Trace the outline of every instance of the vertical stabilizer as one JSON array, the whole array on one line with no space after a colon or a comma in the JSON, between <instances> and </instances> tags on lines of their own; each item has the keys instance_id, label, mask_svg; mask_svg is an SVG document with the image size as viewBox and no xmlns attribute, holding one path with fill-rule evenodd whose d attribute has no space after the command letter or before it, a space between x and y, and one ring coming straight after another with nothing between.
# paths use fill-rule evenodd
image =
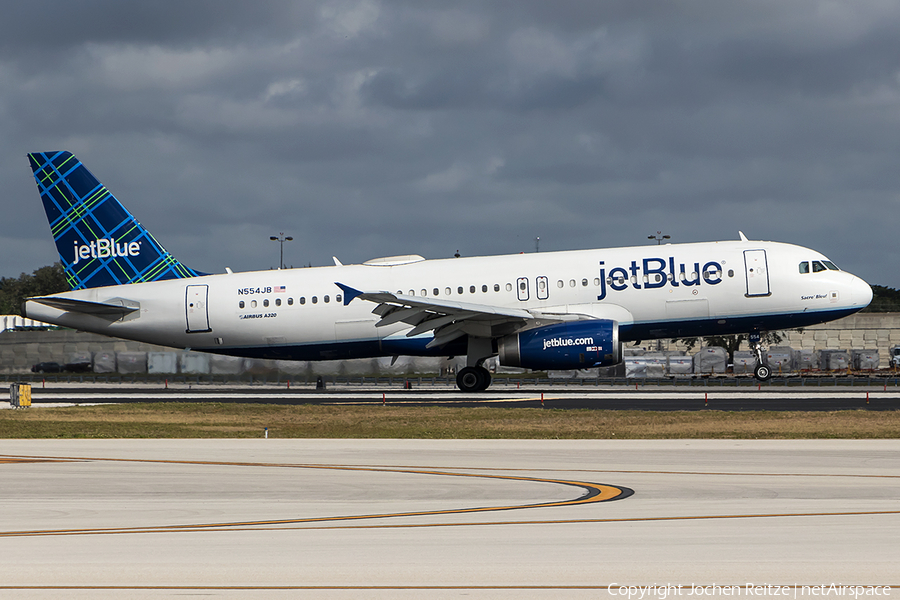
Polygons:
<instances>
[{"instance_id":1,"label":"vertical stabilizer","mask_svg":"<svg viewBox=\"0 0 900 600\"><path fill-rule=\"evenodd\" d=\"M161 246L155 239L87 169L73 154L65 151L32 153L28 155L50 226L69 285L74 290L157 280L194 277L201 274L182 264Z\"/></svg>"}]
</instances>

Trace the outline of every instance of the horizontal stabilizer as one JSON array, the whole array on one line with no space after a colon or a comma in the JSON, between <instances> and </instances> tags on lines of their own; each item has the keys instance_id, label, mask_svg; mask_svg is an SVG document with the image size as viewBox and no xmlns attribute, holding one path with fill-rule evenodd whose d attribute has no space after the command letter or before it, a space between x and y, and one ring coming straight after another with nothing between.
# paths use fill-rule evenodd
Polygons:
<instances>
[{"instance_id":1,"label":"horizontal stabilizer","mask_svg":"<svg viewBox=\"0 0 900 600\"><path fill-rule=\"evenodd\" d=\"M119 319L140 309L139 304L130 301L114 300L107 303L81 300L50 296L52 297L43 297L29 298L29 300L68 312L74 312L108 318ZM119 301L121 304L114 303Z\"/></svg>"}]
</instances>

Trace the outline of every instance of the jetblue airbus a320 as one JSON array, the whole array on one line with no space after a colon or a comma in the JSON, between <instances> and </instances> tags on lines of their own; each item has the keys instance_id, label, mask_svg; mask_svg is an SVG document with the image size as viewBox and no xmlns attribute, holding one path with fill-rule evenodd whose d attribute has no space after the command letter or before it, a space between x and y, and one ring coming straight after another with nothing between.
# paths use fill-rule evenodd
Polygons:
<instances>
[{"instance_id":1,"label":"jetblue airbus a320","mask_svg":"<svg viewBox=\"0 0 900 600\"><path fill-rule=\"evenodd\" d=\"M374 259L361 264L308 268L217 274L202 274L177 261L70 152L56 151L28 155L71 291L26 300L25 316L62 326L148 343L237 356L270 359L327 360L387 356L466 356L467 366L459 371L456 384L466 393L485 390L491 377L482 364L497 354L502 365L539 370L580 369L618 364L625 341L749 332L759 359L755 375L762 380L771 375L758 342L760 332L803 327L850 315L870 304L873 290L862 279L841 270L819 252L795 245L747 240L680 244L432 260L413 255Z\"/></svg>"}]
</instances>

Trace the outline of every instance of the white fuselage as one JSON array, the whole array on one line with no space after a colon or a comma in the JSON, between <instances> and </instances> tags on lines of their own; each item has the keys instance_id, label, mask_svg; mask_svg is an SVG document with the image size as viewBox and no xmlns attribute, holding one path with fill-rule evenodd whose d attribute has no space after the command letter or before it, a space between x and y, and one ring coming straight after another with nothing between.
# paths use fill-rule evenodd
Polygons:
<instances>
[{"instance_id":1,"label":"white fuselage","mask_svg":"<svg viewBox=\"0 0 900 600\"><path fill-rule=\"evenodd\" d=\"M798 246L772 242L733 241L414 261L401 264L370 264L234 273L80 290L55 296L109 304L124 301L140 304L139 310L120 320L67 311L28 300L26 316L43 321L117 337L168 346L254 357L314 360L402 354L450 355L459 353L459 347L424 348L433 333L407 338L411 326L400 322L376 328L379 317L371 313L375 304L357 298L345 305L338 283L366 292L380 291L497 307L525 309L536 313L573 315L618 321L622 340L697 336L792 328L828 321L858 311L871 301L871 288L857 276L831 268L801 273L800 263L828 262L820 253Z\"/></svg>"}]
</instances>

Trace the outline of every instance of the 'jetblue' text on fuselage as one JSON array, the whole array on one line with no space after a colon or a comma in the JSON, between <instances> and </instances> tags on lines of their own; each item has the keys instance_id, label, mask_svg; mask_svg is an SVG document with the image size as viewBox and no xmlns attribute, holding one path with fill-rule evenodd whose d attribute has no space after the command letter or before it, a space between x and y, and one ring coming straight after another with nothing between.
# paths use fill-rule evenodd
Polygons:
<instances>
[{"instance_id":1,"label":"'jetblue' text on fuselage","mask_svg":"<svg viewBox=\"0 0 900 600\"><path fill-rule=\"evenodd\" d=\"M631 261L629 267L612 267L607 273L604 261L600 261L600 280L601 292L596 299L603 300L607 295L607 288L617 291L623 291L630 286L636 289L650 289L661 288L668 284L673 287L684 286L700 286L702 281L710 285L720 284L722 280L722 265L714 260L704 264L701 271L699 262L694 262L692 271L688 272L686 263L680 263L676 272L676 262L674 256L667 259L654 257Z\"/></svg>"}]
</instances>

